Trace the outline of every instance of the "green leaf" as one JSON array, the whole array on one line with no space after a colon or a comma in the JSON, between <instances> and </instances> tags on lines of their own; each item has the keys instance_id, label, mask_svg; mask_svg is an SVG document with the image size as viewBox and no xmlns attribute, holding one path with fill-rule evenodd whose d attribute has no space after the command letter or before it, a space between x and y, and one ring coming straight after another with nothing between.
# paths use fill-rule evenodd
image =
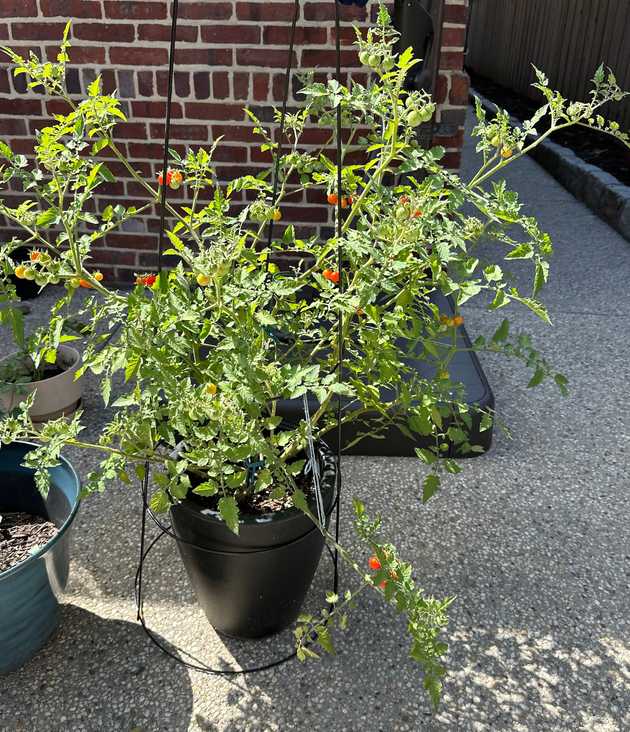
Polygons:
<instances>
[{"instance_id":1,"label":"green leaf","mask_svg":"<svg viewBox=\"0 0 630 732\"><path fill-rule=\"evenodd\" d=\"M534 253L533 246L529 243L521 243L509 252L505 257L505 259L528 259L532 257Z\"/></svg>"},{"instance_id":2,"label":"green leaf","mask_svg":"<svg viewBox=\"0 0 630 732\"><path fill-rule=\"evenodd\" d=\"M228 527L233 533L238 534L239 532L239 523L238 519L239 515L239 510L234 496L224 496L219 499L218 506L220 514Z\"/></svg>"},{"instance_id":3,"label":"green leaf","mask_svg":"<svg viewBox=\"0 0 630 732\"><path fill-rule=\"evenodd\" d=\"M532 296L535 297L547 281L549 272L549 263L540 259L536 260L534 281Z\"/></svg>"},{"instance_id":4,"label":"green leaf","mask_svg":"<svg viewBox=\"0 0 630 732\"><path fill-rule=\"evenodd\" d=\"M439 476L434 473L429 473L425 478L423 482L423 502L427 503L426 502L436 493L440 486L440 480Z\"/></svg>"},{"instance_id":5,"label":"green leaf","mask_svg":"<svg viewBox=\"0 0 630 732\"><path fill-rule=\"evenodd\" d=\"M152 496L149 503L150 509L156 513L164 513L170 508L171 502L168 495L165 491L160 489L155 491Z\"/></svg>"},{"instance_id":6,"label":"green leaf","mask_svg":"<svg viewBox=\"0 0 630 732\"><path fill-rule=\"evenodd\" d=\"M59 209L52 207L38 214L36 221L37 226L43 227L57 220L59 213Z\"/></svg>"},{"instance_id":7,"label":"green leaf","mask_svg":"<svg viewBox=\"0 0 630 732\"><path fill-rule=\"evenodd\" d=\"M13 153L8 145L1 141L0 142L0 155L6 159L10 161L13 157Z\"/></svg>"},{"instance_id":8,"label":"green leaf","mask_svg":"<svg viewBox=\"0 0 630 732\"><path fill-rule=\"evenodd\" d=\"M545 370L539 366L535 371L527 386L528 388L532 388L538 385L544 380L545 376Z\"/></svg>"},{"instance_id":9,"label":"green leaf","mask_svg":"<svg viewBox=\"0 0 630 732\"><path fill-rule=\"evenodd\" d=\"M218 489L216 483L210 481L206 481L194 487L192 492L196 494L201 496L208 497L212 496L216 494Z\"/></svg>"},{"instance_id":10,"label":"green leaf","mask_svg":"<svg viewBox=\"0 0 630 732\"><path fill-rule=\"evenodd\" d=\"M568 389L567 387L568 383L568 379L564 375L560 373L556 373L554 376L554 380L556 384L559 388L562 395L567 397L568 393Z\"/></svg>"},{"instance_id":11,"label":"green leaf","mask_svg":"<svg viewBox=\"0 0 630 732\"><path fill-rule=\"evenodd\" d=\"M111 378L106 377L102 380L101 387L101 392L102 396L105 406L109 405L109 401L111 393Z\"/></svg>"},{"instance_id":12,"label":"green leaf","mask_svg":"<svg viewBox=\"0 0 630 732\"><path fill-rule=\"evenodd\" d=\"M502 322L495 332L492 338L492 342L497 343L506 340L509 334L509 321L506 317Z\"/></svg>"},{"instance_id":13,"label":"green leaf","mask_svg":"<svg viewBox=\"0 0 630 732\"><path fill-rule=\"evenodd\" d=\"M292 501L294 506L305 513L310 513L310 511L305 495L302 491L298 489L293 492L292 497Z\"/></svg>"}]
</instances>

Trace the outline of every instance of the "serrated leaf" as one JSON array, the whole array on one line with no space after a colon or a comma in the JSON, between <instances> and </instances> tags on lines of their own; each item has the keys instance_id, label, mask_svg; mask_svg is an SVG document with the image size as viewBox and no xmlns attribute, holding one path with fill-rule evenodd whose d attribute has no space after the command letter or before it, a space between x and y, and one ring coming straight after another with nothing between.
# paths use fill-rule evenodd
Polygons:
<instances>
[{"instance_id":1,"label":"serrated leaf","mask_svg":"<svg viewBox=\"0 0 630 732\"><path fill-rule=\"evenodd\" d=\"M440 486L440 480L439 476L434 473L429 473L425 478L423 482L423 494L422 498L425 503L436 493Z\"/></svg>"},{"instance_id":2,"label":"serrated leaf","mask_svg":"<svg viewBox=\"0 0 630 732\"><path fill-rule=\"evenodd\" d=\"M156 513L163 513L167 511L170 507L171 503L167 493L163 490L158 490L153 493L150 500L149 505L152 511Z\"/></svg>"},{"instance_id":3,"label":"serrated leaf","mask_svg":"<svg viewBox=\"0 0 630 732\"><path fill-rule=\"evenodd\" d=\"M220 515L228 527L233 533L238 534L239 532L239 511L235 496L224 496L219 499L218 506Z\"/></svg>"}]
</instances>

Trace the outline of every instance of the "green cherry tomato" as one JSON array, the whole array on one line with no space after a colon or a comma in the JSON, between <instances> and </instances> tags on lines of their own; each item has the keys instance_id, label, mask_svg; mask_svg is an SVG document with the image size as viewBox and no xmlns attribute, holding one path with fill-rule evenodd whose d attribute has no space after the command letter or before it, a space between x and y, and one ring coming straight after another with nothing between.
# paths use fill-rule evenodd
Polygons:
<instances>
[{"instance_id":1,"label":"green cherry tomato","mask_svg":"<svg viewBox=\"0 0 630 732\"><path fill-rule=\"evenodd\" d=\"M380 63L381 60L379 55L377 54L370 54L368 61L368 64L371 68L376 69L379 67Z\"/></svg>"},{"instance_id":2,"label":"green cherry tomato","mask_svg":"<svg viewBox=\"0 0 630 732\"><path fill-rule=\"evenodd\" d=\"M407 116L407 122L410 127L416 127L420 125L423 121L423 115L417 110L411 110Z\"/></svg>"},{"instance_id":3,"label":"green cherry tomato","mask_svg":"<svg viewBox=\"0 0 630 732\"><path fill-rule=\"evenodd\" d=\"M389 71L393 69L395 64L394 63L394 59L390 57L388 57L383 60L383 67L385 71Z\"/></svg>"},{"instance_id":4,"label":"green cherry tomato","mask_svg":"<svg viewBox=\"0 0 630 732\"><path fill-rule=\"evenodd\" d=\"M370 64L369 63L370 56L369 52L364 50L359 53L359 59L362 65L366 66Z\"/></svg>"}]
</instances>

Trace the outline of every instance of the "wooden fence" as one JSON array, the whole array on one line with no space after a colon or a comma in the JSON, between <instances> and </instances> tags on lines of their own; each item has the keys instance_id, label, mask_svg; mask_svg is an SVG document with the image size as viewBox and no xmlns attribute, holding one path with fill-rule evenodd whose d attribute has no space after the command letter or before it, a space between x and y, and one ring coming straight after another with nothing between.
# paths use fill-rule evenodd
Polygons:
<instances>
[{"instance_id":1,"label":"wooden fence","mask_svg":"<svg viewBox=\"0 0 630 732\"><path fill-rule=\"evenodd\" d=\"M553 88L557 88L566 98L585 99L595 70L601 62L612 68L622 88L630 91L630 0L472 0L468 44L467 65L470 70L508 88L533 99L541 99L539 92L530 86L535 79L532 64L546 72ZM630 99L604 112L619 122L624 130L630 130Z\"/></svg>"}]
</instances>

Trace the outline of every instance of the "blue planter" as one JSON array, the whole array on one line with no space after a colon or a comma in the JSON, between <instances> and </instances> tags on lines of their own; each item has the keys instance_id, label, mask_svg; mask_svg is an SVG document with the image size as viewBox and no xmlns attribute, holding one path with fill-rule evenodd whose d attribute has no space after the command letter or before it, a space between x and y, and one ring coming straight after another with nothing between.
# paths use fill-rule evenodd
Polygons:
<instances>
[{"instance_id":1,"label":"blue planter","mask_svg":"<svg viewBox=\"0 0 630 732\"><path fill-rule=\"evenodd\" d=\"M48 497L43 499L34 484L33 471L21 466L24 456L35 446L29 443L17 442L0 448L0 508L11 511L21 511L46 517L59 528L57 535L30 557L0 574L0 673L5 673L16 669L36 654L57 627L59 619L58 595L66 586L69 568L69 556L70 528L78 509L80 483L72 466L62 457L60 465L51 469L51 483Z\"/></svg>"}]
</instances>

